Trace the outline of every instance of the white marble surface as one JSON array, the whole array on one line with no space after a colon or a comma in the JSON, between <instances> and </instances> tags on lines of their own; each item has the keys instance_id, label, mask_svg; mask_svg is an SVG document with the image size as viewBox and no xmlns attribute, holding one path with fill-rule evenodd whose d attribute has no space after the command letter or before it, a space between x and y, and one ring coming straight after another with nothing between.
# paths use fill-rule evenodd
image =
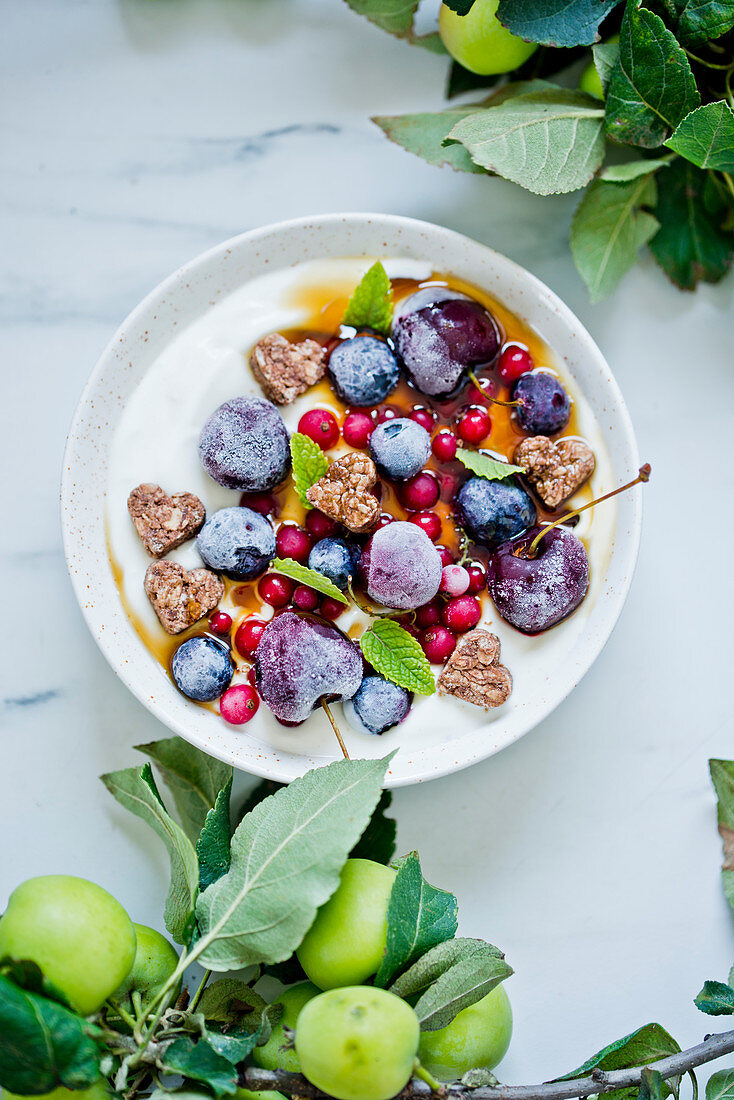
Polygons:
<instances>
[{"instance_id":1,"label":"white marble surface","mask_svg":"<svg viewBox=\"0 0 734 1100\"><path fill-rule=\"evenodd\" d=\"M321 211L368 209L409 214L446 224L504 251L547 281L577 311L610 359L629 404L644 457L653 462L640 564L626 609L604 654L576 692L550 719L512 748L471 770L395 796L401 849L420 846L428 876L459 894L463 932L502 944L517 972L510 985L517 1031L500 1076L509 1081L533 1080L568 1070L603 1043L650 1019L658 1019L684 1043L698 1040L711 1025L690 1003L705 977L724 977L733 958L732 920L719 889L719 849L706 758L732 753L730 706L731 524L732 280L691 297L672 289L648 259L607 303L591 308L564 243L575 198L535 199L509 184L430 168L388 143L367 116L440 105L444 61L390 39L330 0L4 0L3 17L0 358L6 390L2 444L5 479L2 554L6 615L3 636L0 905L17 882L31 874L64 871L94 878L117 894L137 919L158 924L165 887L164 855L106 794L96 775L135 761L132 745L166 733L117 682L86 632L65 572L59 533L57 491L64 436L82 384L113 328L152 286L184 260L233 233L274 220Z\"/></svg>"}]
</instances>

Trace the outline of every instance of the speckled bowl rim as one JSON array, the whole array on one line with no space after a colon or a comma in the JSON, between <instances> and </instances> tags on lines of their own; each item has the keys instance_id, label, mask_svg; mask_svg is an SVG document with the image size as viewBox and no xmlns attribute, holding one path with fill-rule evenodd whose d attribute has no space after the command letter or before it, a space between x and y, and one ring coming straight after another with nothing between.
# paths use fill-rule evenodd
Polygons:
<instances>
[{"instance_id":1,"label":"speckled bowl rim","mask_svg":"<svg viewBox=\"0 0 734 1100\"><path fill-rule=\"evenodd\" d=\"M591 407L612 434L610 452L615 479L621 482L635 475L640 461L627 407L607 362L579 319L546 285L522 267L488 247L444 227L397 215L346 213L295 219L258 228L234 237L199 255L160 283L127 317L102 353L81 395L67 439L61 487L61 508L64 552L74 591L90 631L113 670L146 708L171 729L203 750L250 773L285 783L332 758L279 750L247 736L246 728L229 727L181 696L144 645L124 612L109 564L105 531L106 443L124 403L122 378L133 366L137 346L149 360L168 339L226 293L257 272L252 270L230 283L239 262L265 271L280 267L278 249L296 254L285 266L317 257L402 254L418 257L484 287L538 329L557 352L559 343L547 331L556 327L562 343L577 347L590 381L596 371L600 397ZM549 685L521 709L522 716L509 729L494 721L435 747L399 750L385 779L388 788L407 785L452 773L498 752L540 723L566 698L598 657L615 626L629 590L638 554L642 517L641 493L629 493L620 498L615 533L624 530L624 538L615 538L605 582L585 629L576 642L566 676ZM204 733L194 728L204 713L211 719ZM586 397L590 397L586 384L579 382ZM205 290L213 291L207 304Z\"/></svg>"}]
</instances>

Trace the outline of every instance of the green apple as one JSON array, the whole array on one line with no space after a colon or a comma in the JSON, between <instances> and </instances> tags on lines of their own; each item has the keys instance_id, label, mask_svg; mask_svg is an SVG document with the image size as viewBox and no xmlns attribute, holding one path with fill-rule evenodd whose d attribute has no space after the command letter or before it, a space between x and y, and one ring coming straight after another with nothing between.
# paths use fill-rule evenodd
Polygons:
<instances>
[{"instance_id":1,"label":"green apple","mask_svg":"<svg viewBox=\"0 0 734 1100\"><path fill-rule=\"evenodd\" d=\"M439 33L444 45L453 58L471 72L482 75L493 75L511 71L523 64L538 48L538 44L527 42L507 30L496 17L499 0L476 0L467 15L461 17L443 2L439 14Z\"/></svg>"},{"instance_id":2,"label":"green apple","mask_svg":"<svg viewBox=\"0 0 734 1100\"><path fill-rule=\"evenodd\" d=\"M279 1092L265 1090L261 1091L254 1091L239 1087L234 1095L234 1100L286 1100L286 1098Z\"/></svg>"},{"instance_id":3,"label":"green apple","mask_svg":"<svg viewBox=\"0 0 734 1100\"><path fill-rule=\"evenodd\" d=\"M512 1031L512 1013L510 1003L503 985L499 985L477 1003L463 1010L443 1029L422 1032L419 1050L419 1057L422 1064L433 1076L442 1081L451 1081L459 1078L470 1069L482 1067L492 1069L500 1062L509 1047Z\"/></svg>"},{"instance_id":4,"label":"green apple","mask_svg":"<svg viewBox=\"0 0 734 1100\"><path fill-rule=\"evenodd\" d=\"M134 923L137 943L134 964L126 977L110 999L116 1002L123 1001L123 1007L129 1008L130 994L134 991L140 992L143 1002L152 1000L161 990L179 962L179 956L171 943L156 930L146 925Z\"/></svg>"},{"instance_id":5,"label":"green apple","mask_svg":"<svg viewBox=\"0 0 734 1100\"><path fill-rule=\"evenodd\" d=\"M101 1079L85 1089L75 1090L60 1086L45 1094L35 1096L33 1100L111 1100L112 1093ZM0 1100L27 1100L27 1097L21 1097L4 1088L0 1094Z\"/></svg>"},{"instance_id":6,"label":"green apple","mask_svg":"<svg viewBox=\"0 0 734 1100\"><path fill-rule=\"evenodd\" d=\"M600 77L593 60L583 70L580 76L578 86L580 90L595 98L603 101L605 97Z\"/></svg>"},{"instance_id":7,"label":"green apple","mask_svg":"<svg viewBox=\"0 0 734 1100\"><path fill-rule=\"evenodd\" d=\"M302 1009L307 1003L322 991L310 982L302 982L283 991L276 1001L283 1006L283 1012L278 1022L274 1025L269 1039L264 1045L256 1047L252 1053L252 1060L256 1065L269 1070L279 1069L296 1073L301 1069L294 1049L282 1049L286 1039L284 1028L295 1029Z\"/></svg>"}]
</instances>

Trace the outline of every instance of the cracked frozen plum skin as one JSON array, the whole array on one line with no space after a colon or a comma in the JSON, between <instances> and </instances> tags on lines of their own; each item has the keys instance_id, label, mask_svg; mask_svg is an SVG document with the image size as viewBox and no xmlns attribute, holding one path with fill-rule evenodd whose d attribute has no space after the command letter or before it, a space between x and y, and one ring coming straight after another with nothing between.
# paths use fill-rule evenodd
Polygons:
<instances>
[{"instance_id":1,"label":"cracked frozen plum skin","mask_svg":"<svg viewBox=\"0 0 734 1100\"><path fill-rule=\"evenodd\" d=\"M291 469L289 438L283 419L275 406L265 399L240 396L223 403L209 418L202 429L199 441L199 455L206 473L216 482L224 487L244 492L262 492L273 488L281 483Z\"/></svg>"},{"instance_id":2,"label":"cracked frozen plum skin","mask_svg":"<svg viewBox=\"0 0 734 1100\"><path fill-rule=\"evenodd\" d=\"M344 706L344 714L350 725L358 732L373 735L380 735L402 722L410 710L411 696L406 690L378 675L371 675L364 678L356 694Z\"/></svg>"},{"instance_id":3,"label":"cracked frozen plum skin","mask_svg":"<svg viewBox=\"0 0 734 1100\"><path fill-rule=\"evenodd\" d=\"M417 474L423 467L431 454L431 439L425 428L409 418L400 417L385 421L377 426L370 437L369 452L380 473L393 480L405 481Z\"/></svg>"},{"instance_id":4,"label":"cracked frozen plum skin","mask_svg":"<svg viewBox=\"0 0 734 1100\"><path fill-rule=\"evenodd\" d=\"M455 500L455 510L462 524L473 539L491 549L510 539L514 538L536 522L537 513L533 501L524 489L512 479L492 481L479 477L472 477L462 486Z\"/></svg>"},{"instance_id":5,"label":"cracked frozen plum skin","mask_svg":"<svg viewBox=\"0 0 734 1100\"><path fill-rule=\"evenodd\" d=\"M238 506L218 510L208 519L197 538L197 549L206 565L232 579L239 580L251 580L263 573L275 556L276 542L275 532L266 518L250 509Z\"/></svg>"},{"instance_id":6,"label":"cracked frozen plum skin","mask_svg":"<svg viewBox=\"0 0 734 1100\"><path fill-rule=\"evenodd\" d=\"M256 681L261 697L279 720L296 723L304 722L321 699L343 701L352 697L361 685L364 667L360 651L354 643L334 625L309 615L286 611L272 619L263 633L255 654Z\"/></svg>"},{"instance_id":7,"label":"cracked frozen plum skin","mask_svg":"<svg viewBox=\"0 0 734 1100\"><path fill-rule=\"evenodd\" d=\"M370 335L359 335L344 341L336 347L329 358L328 371L337 395L349 406L367 407L381 403L398 383L400 371L397 361L389 345L384 341Z\"/></svg>"},{"instance_id":8,"label":"cracked frozen plum skin","mask_svg":"<svg viewBox=\"0 0 734 1100\"><path fill-rule=\"evenodd\" d=\"M583 543L567 528L557 527L548 531L538 545L536 558L522 558L516 551L527 549L541 528L533 528L521 537L501 545L489 559L487 589L501 617L521 632L530 635L537 635L565 619L581 604L589 588L589 560Z\"/></svg>"},{"instance_id":9,"label":"cracked frozen plum skin","mask_svg":"<svg viewBox=\"0 0 734 1100\"><path fill-rule=\"evenodd\" d=\"M370 598L387 607L402 610L412 610L431 600L438 593L443 567L439 553L421 528L407 521L395 521L376 531L367 544L360 559L360 568Z\"/></svg>"}]
</instances>

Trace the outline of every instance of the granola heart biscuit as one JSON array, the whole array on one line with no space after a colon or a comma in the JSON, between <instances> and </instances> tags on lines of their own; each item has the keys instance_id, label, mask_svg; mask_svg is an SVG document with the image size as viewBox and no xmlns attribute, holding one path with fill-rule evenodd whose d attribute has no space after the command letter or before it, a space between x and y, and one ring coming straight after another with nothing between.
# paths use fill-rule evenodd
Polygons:
<instances>
[{"instance_id":1,"label":"granola heart biscuit","mask_svg":"<svg viewBox=\"0 0 734 1100\"><path fill-rule=\"evenodd\" d=\"M326 474L307 490L307 500L326 515L342 524L354 533L364 532L374 525L380 512L379 502L369 491L377 482L377 469L371 458L359 452L349 452L331 464Z\"/></svg>"},{"instance_id":2,"label":"granola heart biscuit","mask_svg":"<svg viewBox=\"0 0 734 1100\"><path fill-rule=\"evenodd\" d=\"M514 462L525 469L525 476L545 505L551 509L555 509L578 489L593 473L595 466L595 458L592 450L583 440L574 438L563 438L553 441L542 435L525 438L514 451Z\"/></svg>"},{"instance_id":3,"label":"granola heart biscuit","mask_svg":"<svg viewBox=\"0 0 734 1100\"><path fill-rule=\"evenodd\" d=\"M127 504L131 518L147 552L154 558L160 558L197 534L203 525L206 517L204 505L198 497L188 492L184 492L168 495L159 485L143 483L131 491Z\"/></svg>"},{"instance_id":4,"label":"granola heart biscuit","mask_svg":"<svg viewBox=\"0 0 734 1100\"><path fill-rule=\"evenodd\" d=\"M288 405L324 376L326 368L326 349L314 340L307 339L297 343L292 343L276 332L260 340L254 347L250 355L250 367L267 398L279 405Z\"/></svg>"},{"instance_id":5,"label":"granola heart biscuit","mask_svg":"<svg viewBox=\"0 0 734 1100\"><path fill-rule=\"evenodd\" d=\"M439 695L452 695L462 700L487 709L499 707L507 700L512 690L512 677L508 669L500 663L501 646L497 636L483 629L474 629L462 637L438 678L437 684Z\"/></svg>"},{"instance_id":6,"label":"granola heart biscuit","mask_svg":"<svg viewBox=\"0 0 734 1100\"><path fill-rule=\"evenodd\" d=\"M163 627L168 634L175 635L192 625L217 606L224 593L224 585L217 575L204 568L188 570L176 562L165 560L152 563L146 571L144 588Z\"/></svg>"}]
</instances>

